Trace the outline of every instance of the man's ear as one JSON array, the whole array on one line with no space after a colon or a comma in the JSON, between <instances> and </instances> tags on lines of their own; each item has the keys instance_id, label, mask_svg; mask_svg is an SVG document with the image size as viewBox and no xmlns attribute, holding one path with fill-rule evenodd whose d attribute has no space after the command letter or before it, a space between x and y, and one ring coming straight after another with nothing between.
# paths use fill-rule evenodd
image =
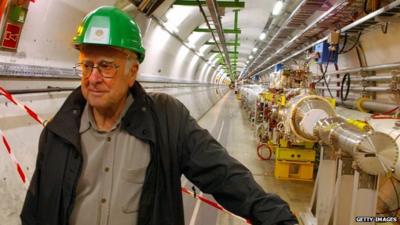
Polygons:
<instances>
[{"instance_id":1,"label":"man's ear","mask_svg":"<svg viewBox=\"0 0 400 225\"><path fill-rule=\"evenodd\" d=\"M136 80L139 67L139 64L137 63L133 63L129 71L130 71L129 75L128 80L129 87L132 87L134 84Z\"/></svg>"}]
</instances>

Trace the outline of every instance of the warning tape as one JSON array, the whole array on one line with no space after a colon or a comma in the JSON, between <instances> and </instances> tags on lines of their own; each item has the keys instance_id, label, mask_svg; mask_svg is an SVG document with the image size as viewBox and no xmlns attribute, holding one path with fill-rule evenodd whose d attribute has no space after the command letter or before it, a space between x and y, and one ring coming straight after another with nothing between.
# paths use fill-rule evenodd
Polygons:
<instances>
[{"instance_id":1,"label":"warning tape","mask_svg":"<svg viewBox=\"0 0 400 225\"><path fill-rule=\"evenodd\" d=\"M25 173L23 170L21 165L16 158L11 149L10 145L7 140L3 132L0 129L0 135L2 139L2 141L9 156L12 161L17 167L17 172L25 187L27 190L29 183ZM7 91L4 88L0 87L0 94L1 94L6 97L9 101L18 106L26 112L32 118L43 126L45 125L45 121L39 117L37 113L36 113L31 109L29 107L22 103L13 96Z\"/></svg>"},{"instance_id":2,"label":"warning tape","mask_svg":"<svg viewBox=\"0 0 400 225\"><path fill-rule=\"evenodd\" d=\"M250 224L252 223L248 220L234 214L230 212L217 203L206 198L202 196L196 195L192 192L187 189L188 188L182 187L181 189L183 193L184 193L188 194L197 199L198 199L203 202L217 209L229 214L230 215L248 224Z\"/></svg>"},{"instance_id":3,"label":"warning tape","mask_svg":"<svg viewBox=\"0 0 400 225\"><path fill-rule=\"evenodd\" d=\"M14 104L18 106L26 112L27 112L27 114L42 125L44 126L45 124L45 120L41 119L34 111L27 106L16 99L7 91L1 87L0 88L0 94L4 95L6 98Z\"/></svg>"},{"instance_id":4,"label":"warning tape","mask_svg":"<svg viewBox=\"0 0 400 225\"><path fill-rule=\"evenodd\" d=\"M19 176L23 183L26 189L27 187L28 189L28 183L25 172L23 170L21 165L18 161L13 153L9 144L3 132L0 129L0 135L2 139L3 144L4 144L6 150L10 157L12 161L16 166L17 168L16 167Z\"/></svg>"}]
</instances>

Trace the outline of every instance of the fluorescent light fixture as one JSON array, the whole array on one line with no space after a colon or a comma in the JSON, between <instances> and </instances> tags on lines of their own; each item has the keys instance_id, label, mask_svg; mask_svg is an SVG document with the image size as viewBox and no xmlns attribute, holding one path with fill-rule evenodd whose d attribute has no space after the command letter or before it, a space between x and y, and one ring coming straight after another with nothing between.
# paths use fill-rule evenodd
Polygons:
<instances>
[{"instance_id":1,"label":"fluorescent light fixture","mask_svg":"<svg viewBox=\"0 0 400 225\"><path fill-rule=\"evenodd\" d=\"M246 63L247 65L249 62L249 60L247 60Z\"/></svg>"},{"instance_id":2,"label":"fluorescent light fixture","mask_svg":"<svg viewBox=\"0 0 400 225\"><path fill-rule=\"evenodd\" d=\"M266 33L264 32L262 32L259 37L260 40L264 40L266 37Z\"/></svg>"},{"instance_id":3,"label":"fluorescent light fixture","mask_svg":"<svg viewBox=\"0 0 400 225\"><path fill-rule=\"evenodd\" d=\"M282 10L283 6L283 2L282 0L278 0L275 4L273 9L272 14L275 16L280 14Z\"/></svg>"},{"instance_id":4,"label":"fluorescent light fixture","mask_svg":"<svg viewBox=\"0 0 400 225\"><path fill-rule=\"evenodd\" d=\"M253 53L257 52L258 48L254 47L252 50L252 52L255 52Z\"/></svg>"},{"instance_id":5,"label":"fluorescent light fixture","mask_svg":"<svg viewBox=\"0 0 400 225\"><path fill-rule=\"evenodd\" d=\"M254 58L251 54L249 57L250 60Z\"/></svg>"}]
</instances>

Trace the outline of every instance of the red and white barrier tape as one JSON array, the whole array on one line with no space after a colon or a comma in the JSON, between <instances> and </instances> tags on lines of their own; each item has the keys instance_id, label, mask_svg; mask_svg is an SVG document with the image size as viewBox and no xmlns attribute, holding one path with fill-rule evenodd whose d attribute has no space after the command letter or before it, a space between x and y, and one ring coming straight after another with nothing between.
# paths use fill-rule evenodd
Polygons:
<instances>
[{"instance_id":1,"label":"red and white barrier tape","mask_svg":"<svg viewBox=\"0 0 400 225\"><path fill-rule=\"evenodd\" d=\"M26 188L28 188L29 183L27 180L25 172L23 170L21 165L18 161L13 153L9 144L3 132L0 129L0 135L2 139L2 141L9 156L12 161L16 166L17 172L25 187Z\"/></svg>"},{"instance_id":2,"label":"red and white barrier tape","mask_svg":"<svg viewBox=\"0 0 400 225\"><path fill-rule=\"evenodd\" d=\"M184 193L188 194L197 199L198 199L203 202L217 209L229 214L230 215L234 217L239 220L248 224L250 224L252 223L248 220L234 214L230 212L217 203L206 198L202 196L197 195L193 195L195 194L187 189L188 188L182 187L181 189L183 193Z\"/></svg>"},{"instance_id":3,"label":"red and white barrier tape","mask_svg":"<svg viewBox=\"0 0 400 225\"><path fill-rule=\"evenodd\" d=\"M34 111L27 106L16 99L7 91L4 88L0 87L0 94L1 94L7 98L10 101L14 104L18 106L22 109L31 117L36 121L40 123L40 124L44 126L45 125L45 121L38 116Z\"/></svg>"},{"instance_id":4,"label":"red and white barrier tape","mask_svg":"<svg viewBox=\"0 0 400 225\"><path fill-rule=\"evenodd\" d=\"M23 170L21 165L16 158L11 149L10 145L7 140L3 132L0 129L0 135L3 143L7 152L8 152L9 156L12 161L16 166L17 172L25 187L26 188L28 188L29 184L25 173ZM32 118L43 126L45 125L45 121L38 116L34 111L27 106L16 99L7 91L4 88L0 87L0 94L1 94L6 97L9 101L18 106L26 112Z\"/></svg>"}]
</instances>

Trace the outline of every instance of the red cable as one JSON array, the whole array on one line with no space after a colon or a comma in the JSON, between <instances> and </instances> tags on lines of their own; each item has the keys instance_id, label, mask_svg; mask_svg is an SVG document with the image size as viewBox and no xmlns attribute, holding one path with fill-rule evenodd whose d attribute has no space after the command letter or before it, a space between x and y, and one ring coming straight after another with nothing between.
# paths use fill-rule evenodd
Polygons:
<instances>
[{"instance_id":1,"label":"red cable","mask_svg":"<svg viewBox=\"0 0 400 225\"><path fill-rule=\"evenodd\" d=\"M393 114L396 110L398 110L400 106L398 106L386 112L380 113L376 113L371 116L372 119L396 119L398 118L394 118L391 116L386 116L389 115Z\"/></svg>"}]
</instances>

